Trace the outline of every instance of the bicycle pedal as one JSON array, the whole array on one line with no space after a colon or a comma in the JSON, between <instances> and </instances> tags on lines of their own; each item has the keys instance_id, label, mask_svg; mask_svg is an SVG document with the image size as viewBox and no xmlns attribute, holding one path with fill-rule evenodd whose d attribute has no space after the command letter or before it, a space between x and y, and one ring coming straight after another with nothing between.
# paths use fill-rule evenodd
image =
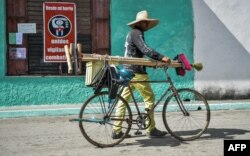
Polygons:
<instances>
[{"instance_id":1,"label":"bicycle pedal","mask_svg":"<svg viewBox=\"0 0 250 156\"><path fill-rule=\"evenodd\" d=\"M138 130L135 132L133 133L136 135L142 135L142 132Z\"/></svg>"}]
</instances>

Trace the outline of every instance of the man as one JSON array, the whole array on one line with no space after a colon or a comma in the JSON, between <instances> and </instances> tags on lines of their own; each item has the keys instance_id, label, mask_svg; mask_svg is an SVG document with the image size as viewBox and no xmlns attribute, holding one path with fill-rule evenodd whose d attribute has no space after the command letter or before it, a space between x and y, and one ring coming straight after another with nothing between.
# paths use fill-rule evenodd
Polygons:
<instances>
[{"instance_id":1,"label":"man","mask_svg":"<svg viewBox=\"0 0 250 156\"><path fill-rule=\"evenodd\" d=\"M128 24L132 29L128 34L126 39L125 48L125 57L132 57L141 58L146 56L155 60L162 61L170 65L171 61L169 58L162 55L151 48L145 43L144 38L144 32L152 28L158 24L159 20L155 19L149 19L147 11L142 11L137 13L136 20ZM130 85L133 90L137 90L143 98L145 104L145 108L149 110L153 109L155 99L154 94L151 87L149 83L134 83ZM137 65L124 65L123 68L130 70L134 72L135 76L132 80L137 81L148 81L148 77L145 66ZM148 136L153 137L161 137L165 136L168 132L157 130L159 129L155 128L154 112L149 114L151 120L151 124L149 126L146 130ZM121 130L121 126L122 122L119 121L114 122L112 137L113 139L117 139L123 136L123 132ZM121 95L126 101L130 102L131 96L127 86L123 91ZM124 106L120 103L118 103L116 115L120 115L125 114L125 110Z\"/></svg>"}]
</instances>

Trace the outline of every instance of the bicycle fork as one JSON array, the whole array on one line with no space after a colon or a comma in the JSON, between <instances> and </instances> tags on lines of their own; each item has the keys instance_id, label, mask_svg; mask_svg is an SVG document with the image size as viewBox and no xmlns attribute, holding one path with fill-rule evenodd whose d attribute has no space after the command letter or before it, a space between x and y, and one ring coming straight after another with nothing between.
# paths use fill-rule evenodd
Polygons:
<instances>
[{"instance_id":1,"label":"bicycle fork","mask_svg":"<svg viewBox=\"0 0 250 156\"><path fill-rule=\"evenodd\" d=\"M171 88L171 89L174 94L175 99L184 116L189 116L190 114L189 113L184 106L182 100L180 98L180 94L179 96L177 89L176 91L176 87L175 89L172 85Z\"/></svg>"},{"instance_id":2,"label":"bicycle fork","mask_svg":"<svg viewBox=\"0 0 250 156\"><path fill-rule=\"evenodd\" d=\"M176 101L184 116L189 116L190 114L189 113L184 106L179 94L178 93L177 89L175 88L173 83L171 79L168 75L167 73L167 78L170 85L170 89L173 93Z\"/></svg>"}]
</instances>

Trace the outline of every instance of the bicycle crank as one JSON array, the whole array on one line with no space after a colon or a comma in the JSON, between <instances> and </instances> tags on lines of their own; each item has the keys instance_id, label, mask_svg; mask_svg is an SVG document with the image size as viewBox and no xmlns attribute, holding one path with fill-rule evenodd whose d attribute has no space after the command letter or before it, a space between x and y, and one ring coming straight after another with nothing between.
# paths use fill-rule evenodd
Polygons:
<instances>
[{"instance_id":1,"label":"bicycle crank","mask_svg":"<svg viewBox=\"0 0 250 156\"><path fill-rule=\"evenodd\" d=\"M151 120L148 114L144 113L141 113L141 114L137 116L136 121L136 125L138 126L139 130L144 130L148 128L151 123Z\"/></svg>"}]
</instances>

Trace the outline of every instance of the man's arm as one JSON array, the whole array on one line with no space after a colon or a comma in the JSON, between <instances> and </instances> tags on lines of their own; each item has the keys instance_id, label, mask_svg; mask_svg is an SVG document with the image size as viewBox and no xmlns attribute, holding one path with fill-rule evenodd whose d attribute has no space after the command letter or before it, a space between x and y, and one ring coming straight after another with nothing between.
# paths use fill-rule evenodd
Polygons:
<instances>
[{"instance_id":1,"label":"man's arm","mask_svg":"<svg viewBox=\"0 0 250 156\"><path fill-rule=\"evenodd\" d=\"M162 61L168 63L170 63L170 59L168 57L164 57L164 56L157 52L153 49L148 46L143 39L142 34L143 33L139 30L135 29L132 34L132 38L133 42L139 50L147 56L155 60Z\"/></svg>"}]
</instances>

